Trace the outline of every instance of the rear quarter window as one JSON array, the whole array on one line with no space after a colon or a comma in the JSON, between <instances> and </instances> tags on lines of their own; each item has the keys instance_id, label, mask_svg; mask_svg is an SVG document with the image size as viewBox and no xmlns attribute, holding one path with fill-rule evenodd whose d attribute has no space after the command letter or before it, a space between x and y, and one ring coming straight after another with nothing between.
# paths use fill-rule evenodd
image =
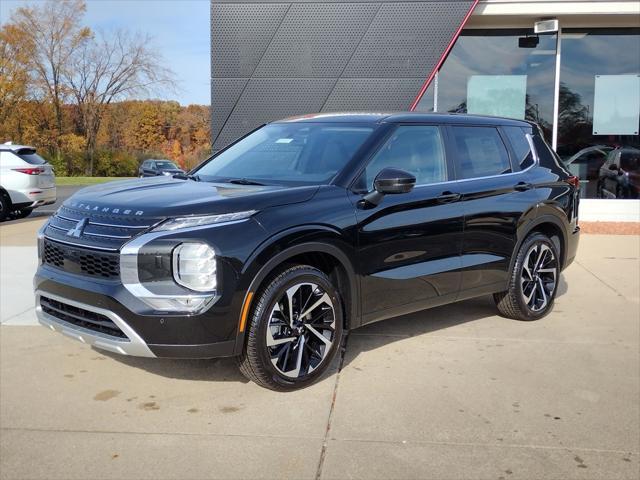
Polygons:
<instances>
[{"instance_id":1,"label":"rear quarter window","mask_svg":"<svg viewBox=\"0 0 640 480\"><path fill-rule=\"evenodd\" d=\"M534 164L534 158L528 141L525 135L526 132L520 127L514 126L506 126L502 128L506 135L516 157L514 163L519 165L521 170L528 168Z\"/></svg>"}]
</instances>

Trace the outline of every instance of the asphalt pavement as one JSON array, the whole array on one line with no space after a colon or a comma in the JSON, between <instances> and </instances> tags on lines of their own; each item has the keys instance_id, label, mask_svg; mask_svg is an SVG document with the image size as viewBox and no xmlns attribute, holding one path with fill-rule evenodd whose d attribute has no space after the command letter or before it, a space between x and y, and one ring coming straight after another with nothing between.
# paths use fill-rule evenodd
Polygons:
<instances>
[{"instance_id":1,"label":"asphalt pavement","mask_svg":"<svg viewBox=\"0 0 640 480\"><path fill-rule=\"evenodd\" d=\"M488 296L370 325L349 334L342 355L319 383L296 393L275 393L246 382L231 359L193 361L121 357L90 348L36 324L30 280L36 267L35 232L44 220L34 219L0 227L0 323L0 479L172 478L415 479L639 479L640 465L640 237L584 235L576 262L563 273L554 312L537 322L519 322L498 317Z\"/></svg>"}]
</instances>

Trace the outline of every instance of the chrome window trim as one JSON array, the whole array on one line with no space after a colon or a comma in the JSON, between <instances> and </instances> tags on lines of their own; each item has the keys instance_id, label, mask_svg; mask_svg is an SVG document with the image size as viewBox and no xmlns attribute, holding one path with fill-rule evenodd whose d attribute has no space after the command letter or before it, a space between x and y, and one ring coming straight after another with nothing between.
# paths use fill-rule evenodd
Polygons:
<instances>
[{"instance_id":1,"label":"chrome window trim","mask_svg":"<svg viewBox=\"0 0 640 480\"><path fill-rule=\"evenodd\" d=\"M36 290L35 294L36 302L36 315L41 324L83 343L105 350L125 355L148 357L156 357L143 339L118 315L111 311L69 299L41 290ZM79 308L106 316L114 322L127 337L127 341L116 337L74 325L47 313L43 312L40 300L42 296Z\"/></svg>"},{"instance_id":2,"label":"chrome window trim","mask_svg":"<svg viewBox=\"0 0 640 480\"><path fill-rule=\"evenodd\" d=\"M502 178L508 176L521 174L530 170L539 165L539 156L536 148L533 142L533 137L530 133L526 133L525 136L530 147L533 157L533 164L523 170L501 174L497 174L486 176L449 180L425 184L417 184L414 186L414 190L422 187L427 187L441 185L454 184L459 182L463 182L495 178ZM368 165L368 162L364 169L361 170L355 178L357 179L364 171ZM497 125L496 129L502 125Z\"/></svg>"}]
</instances>

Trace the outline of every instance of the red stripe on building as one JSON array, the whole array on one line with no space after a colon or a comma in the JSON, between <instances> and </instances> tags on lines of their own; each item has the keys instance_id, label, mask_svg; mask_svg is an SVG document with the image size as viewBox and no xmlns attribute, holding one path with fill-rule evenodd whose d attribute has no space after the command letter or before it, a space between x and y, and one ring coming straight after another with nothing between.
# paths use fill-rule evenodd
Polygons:
<instances>
[{"instance_id":1,"label":"red stripe on building","mask_svg":"<svg viewBox=\"0 0 640 480\"><path fill-rule=\"evenodd\" d=\"M435 68L431 72L424 83L419 93L410 108L410 111L414 111L423 96L431 83L436 73L440 68L444 62L450 51L453 47L469 19L473 13L479 1L480 0L474 0L473 3L447 47L444 51Z\"/></svg>"}]
</instances>

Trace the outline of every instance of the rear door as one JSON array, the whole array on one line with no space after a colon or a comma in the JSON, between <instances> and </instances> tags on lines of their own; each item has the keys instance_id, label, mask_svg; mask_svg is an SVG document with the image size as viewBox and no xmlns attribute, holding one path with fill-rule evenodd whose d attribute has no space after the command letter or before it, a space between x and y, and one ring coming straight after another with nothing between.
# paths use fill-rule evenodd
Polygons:
<instances>
[{"instance_id":1,"label":"rear door","mask_svg":"<svg viewBox=\"0 0 640 480\"><path fill-rule=\"evenodd\" d=\"M511 258L518 240L517 233L520 225L534 218L537 201L537 195L531 181L529 169L535 162L525 132L521 127L471 126L449 126L452 147L455 151L455 167L464 215L464 231L461 255L462 281L460 298L497 291L505 286L508 278Z\"/></svg>"},{"instance_id":2,"label":"rear door","mask_svg":"<svg viewBox=\"0 0 640 480\"><path fill-rule=\"evenodd\" d=\"M385 167L399 168L415 175L417 182L413 191L405 194L386 195L379 206L357 209L358 235L358 261L361 274L363 324L454 300L459 290L461 274L459 270L463 215L455 193L455 181L451 181L452 172L447 163L445 130L435 125L413 125L397 125L380 149L375 154L360 177L360 189L371 191L374 177ZM362 196L354 194L354 204Z\"/></svg>"}]
</instances>

